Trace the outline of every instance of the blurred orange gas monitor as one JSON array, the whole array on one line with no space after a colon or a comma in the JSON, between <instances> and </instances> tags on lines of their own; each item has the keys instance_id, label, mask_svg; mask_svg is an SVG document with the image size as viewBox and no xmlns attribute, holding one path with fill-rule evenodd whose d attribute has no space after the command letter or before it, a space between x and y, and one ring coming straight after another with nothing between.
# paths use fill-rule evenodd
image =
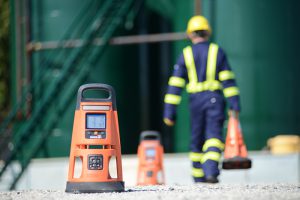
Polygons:
<instances>
[{"instance_id":1,"label":"blurred orange gas monitor","mask_svg":"<svg viewBox=\"0 0 300 200\"><path fill-rule=\"evenodd\" d=\"M143 131L141 134L140 139L140 143L138 149L138 153L139 163L138 170L137 185L151 185L164 184L163 158L163 154L164 152L163 147L161 144L161 138L159 132L155 131Z\"/></svg>"}]
</instances>

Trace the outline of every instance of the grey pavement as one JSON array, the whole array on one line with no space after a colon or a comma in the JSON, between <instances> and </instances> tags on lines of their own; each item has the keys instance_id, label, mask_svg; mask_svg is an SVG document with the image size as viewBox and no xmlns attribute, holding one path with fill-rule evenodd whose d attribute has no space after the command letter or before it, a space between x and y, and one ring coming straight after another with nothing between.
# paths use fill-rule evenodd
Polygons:
<instances>
[{"instance_id":1,"label":"grey pavement","mask_svg":"<svg viewBox=\"0 0 300 200\"><path fill-rule=\"evenodd\" d=\"M141 199L146 200L159 200L163 199L170 200L186 200L190 199L221 200L219 199L226 200L228 199L233 200L247 199L264 200L273 199L296 200L300 199L300 184L192 184L190 185L177 185L155 186L131 187L127 188L125 192L119 193L105 193L83 194L70 194L60 190L29 190L6 192L0 192L0 199L3 200L32 200L56 199L67 200L92 200L100 199L123 200L137 200Z\"/></svg>"}]
</instances>

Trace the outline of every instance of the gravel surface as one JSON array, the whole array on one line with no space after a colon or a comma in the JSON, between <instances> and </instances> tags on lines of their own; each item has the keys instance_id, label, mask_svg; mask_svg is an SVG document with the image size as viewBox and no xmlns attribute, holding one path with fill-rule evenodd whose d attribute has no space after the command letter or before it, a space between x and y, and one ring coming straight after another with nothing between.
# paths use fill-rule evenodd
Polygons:
<instances>
[{"instance_id":1,"label":"gravel surface","mask_svg":"<svg viewBox=\"0 0 300 200\"><path fill-rule=\"evenodd\" d=\"M170 200L179 199L185 200L194 199L192 200L201 199L211 199L224 200L228 199L232 200L249 199L264 199L262 200L271 199L300 200L300 184L223 184L196 184L192 185L178 185L131 187L126 188L126 191L121 193L73 194L63 192L65 191L55 190L29 190L5 192L0 192L0 200L9 200L14 199L19 200L41 200L45 199L66 200L92 200L101 199L124 200L136 200L140 199L147 200L159 200L163 199Z\"/></svg>"}]
</instances>

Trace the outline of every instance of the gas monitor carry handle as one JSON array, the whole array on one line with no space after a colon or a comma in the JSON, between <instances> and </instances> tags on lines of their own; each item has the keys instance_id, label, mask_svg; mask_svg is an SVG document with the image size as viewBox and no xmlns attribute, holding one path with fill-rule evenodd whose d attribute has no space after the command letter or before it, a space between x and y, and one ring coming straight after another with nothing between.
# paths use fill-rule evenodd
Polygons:
<instances>
[{"instance_id":1,"label":"gas monitor carry handle","mask_svg":"<svg viewBox=\"0 0 300 200\"><path fill-rule=\"evenodd\" d=\"M140 136L140 142L144 140L157 140L161 142L161 137L158 131L153 131L149 130L147 131L143 131Z\"/></svg>"},{"instance_id":2,"label":"gas monitor carry handle","mask_svg":"<svg viewBox=\"0 0 300 200\"><path fill-rule=\"evenodd\" d=\"M80 108L80 102L112 102L112 106L113 110L117 110L116 103L116 97L115 92L112 86L105 84L97 83L93 83L91 84L87 84L83 85L78 89L77 100L76 109L79 110ZM108 92L109 96L108 98L85 98L83 95L84 92L88 90L100 90Z\"/></svg>"}]
</instances>

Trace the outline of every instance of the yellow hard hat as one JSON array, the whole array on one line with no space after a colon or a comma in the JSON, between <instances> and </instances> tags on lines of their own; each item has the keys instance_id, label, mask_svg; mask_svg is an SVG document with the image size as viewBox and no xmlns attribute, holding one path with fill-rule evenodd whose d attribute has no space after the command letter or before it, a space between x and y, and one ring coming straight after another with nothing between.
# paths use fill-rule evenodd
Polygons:
<instances>
[{"instance_id":1,"label":"yellow hard hat","mask_svg":"<svg viewBox=\"0 0 300 200\"><path fill-rule=\"evenodd\" d=\"M211 33L211 29L208 21L205 17L198 15L197 16L193 16L189 21L187 26L187 30L186 31L188 34L194 32L194 31L205 30L209 32L210 35Z\"/></svg>"}]
</instances>

